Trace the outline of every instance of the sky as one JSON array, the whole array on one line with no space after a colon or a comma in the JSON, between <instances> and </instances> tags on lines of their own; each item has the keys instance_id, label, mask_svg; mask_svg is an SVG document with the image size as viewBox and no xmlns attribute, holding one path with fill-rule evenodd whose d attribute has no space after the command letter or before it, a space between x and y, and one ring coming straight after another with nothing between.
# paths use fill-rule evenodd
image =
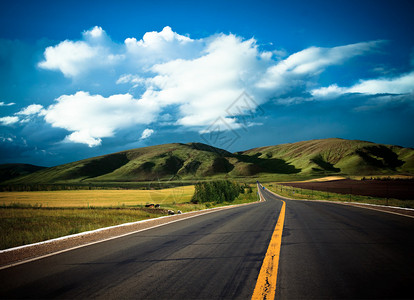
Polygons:
<instances>
[{"instance_id":1,"label":"sky","mask_svg":"<svg viewBox=\"0 0 414 300\"><path fill-rule=\"evenodd\" d=\"M0 163L27 163L44 166L52 166L87 158L135 148L168 143L201 142L233 152L262 146L333 137L362 140L414 148L414 1L353 0L319 1L116 1L39 1L5 0L0 2Z\"/></svg>"}]
</instances>

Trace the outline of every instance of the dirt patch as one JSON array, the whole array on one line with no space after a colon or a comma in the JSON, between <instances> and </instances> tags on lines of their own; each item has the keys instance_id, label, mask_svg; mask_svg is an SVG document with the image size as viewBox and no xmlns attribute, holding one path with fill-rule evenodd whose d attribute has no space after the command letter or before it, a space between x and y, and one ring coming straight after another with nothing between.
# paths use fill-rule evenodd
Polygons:
<instances>
[{"instance_id":1,"label":"dirt patch","mask_svg":"<svg viewBox=\"0 0 414 300\"><path fill-rule=\"evenodd\" d=\"M305 182L285 183L281 183L281 185L289 186L313 190L324 191L333 193L358 195L385 198L390 198L404 200L414 200L414 180L358 180L345 179L341 180L337 180L322 182Z\"/></svg>"}]
</instances>

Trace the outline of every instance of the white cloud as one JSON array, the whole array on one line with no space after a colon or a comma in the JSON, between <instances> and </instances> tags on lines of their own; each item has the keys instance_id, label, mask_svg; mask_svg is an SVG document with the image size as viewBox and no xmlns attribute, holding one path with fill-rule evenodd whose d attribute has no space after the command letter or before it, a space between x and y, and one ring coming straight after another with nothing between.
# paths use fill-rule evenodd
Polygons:
<instances>
[{"instance_id":1,"label":"white cloud","mask_svg":"<svg viewBox=\"0 0 414 300\"><path fill-rule=\"evenodd\" d=\"M141 40L136 43L140 46L146 47L154 49L161 48L165 42L170 42L176 40L176 41L184 43L194 41L188 37L173 32L170 26L165 26L161 32L158 32L154 31L145 33L142 40ZM132 40L128 40L129 42ZM128 43L127 40L126 43Z\"/></svg>"},{"instance_id":2,"label":"white cloud","mask_svg":"<svg viewBox=\"0 0 414 300\"><path fill-rule=\"evenodd\" d=\"M91 40L99 39L105 36L106 34L104 30L99 26L96 26L91 29L92 30L86 31L83 34L83 35L85 39L93 39Z\"/></svg>"},{"instance_id":3,"label":"white cloud","mask_svg":"<svg viewBox=\"0 0 414 300\"><path fill-rule=\"evenodd\" d=\"M345 90L346 92L351 93L377 94L401 94L414 93L414 72L413 72L396 77L390 78L385 78L366 80L362 80L357 84Z\"/></svg>"},{"instance_id":4,"label":"white cloud","mask_svg":"<svg viewBox=\"0 0 414 300\"><path fill-rule=\"evenodd\" d=\"M66 77L75 76L79 74L84 70L88 68L88 62L96 56L97 56L97 49L93 48L84 42L81 41L77 42L68 41L64 41L56 46L46 48L44 55L46 60L39 63L39 67L46 69L53 70L60 70Z\"/></svg>"},{"instance_id":5,"label":"white cloud","mask_svg":"<svg viewBox=\"0 0 414 300\"><path fill-rule=\"evenodd\" d=\"M337 84L333 84L327 87L323 87L316 89L315 89L310 92L312 96L319 98L331 98L336 97L344 93L344 88L338 87L338 85Z\"/></svg>"},{"instance_id":6,"label":"white cloud","mask_svg":"<svg viewBox=\"0 0 414 300\"><path fill-rule=\"evenodd\" d=\"M20 111L15 114L18 115L27 115L25 116L41 114L43 113L43 106L38 104L34 104L30 105Z\"/></svg>"},{"instance_id":7,"label":"white cloud","mask_svg":"<svg viewBox=\"0 0 414 300\"><path fill-rule=\"evenodd\" d=\"M102 141L101 138L95 138L91 136L89 132L85 131L76 131L71 134L67 136L66 135L65 141L68 142L81 143L86 144L90 147L100 146Z\"/></svg>"},{"instance_id":8,"label":"white cloud","mask_svg":"<svg viewBox=\"0 0 414 300\"><path fill-rule=\"evenodd\" d=\"M135 38L128 38L124 40L123 50L128 61L133 65L146 68L150 68L154 64L169 61L175 59L189 59L198 57L203 50L205 43L203 40L195 40L172 31L171 27L167 26L160 32L153 31L145 33L142 39L138 40Z\"/></svg>"},{"instance_id":9,"label":"white cloud","mask_svg":"<svg viewBox=\"0 0 414 300\"><path fill-rule=\"evenodd\" d=\"M59 97L56 103L45 109L32 107L28 107L19 113L32 111L44 116L46 121L56 127L63 128L69 131L66 141L84 143L92 147L102 143L102 138L114 136L115 132L138 124L149 124L164 115L174 116L175 120L169 120L169 124L173 124L199 130L212 124L218 117L233 129L241 128L236 117L249 112L240 110L238 115L230 114L227 110L245 90L255 102L247 109L253 110L273 96L287 96L288 102L293 104L296 100L289 96L289 90L298 89L306 93L311 79L315 78L329 66L342 64L350 58L364 54L376 48L382 41L374 41L329 48L312 47L287 56L285 50L261 51L253 38L247 40L232 34L219 34L196 40L184 35L180 35L167 26L159 32L146 32L141 39L128 38L122 43L113 42L101 27L96 26L82 34L82 39L77 41L64 41L54 46L46 48L43 61L39 63L39 67L62 72L66 77L87 79L92 78L98 82L102 76L112 76L105 84L113 82L113 87L104 86L109 90L121 90L125 87L129 93L105 97L84 92ZM341 88L333 84L329 87L311 91L315 97L327 97L332 94L341 92ZM103 72L92 72L99 69Z\"/></svg>"},{"instance_id":10,"label":"white cloud","mask_svg":"<svg viewBox=\"0 0 414 300\"><path fill-rule=\"evenodd\" d=\"M313 96L318 97L333 98L343 94L352 93L357 93L369 95L384 94L414 94L414 72L404 74L396 77L365 80L361 80L356 84L350 87L339 87L335 84L328 87L324 87L312 90L311 93Z\"/></svg>"},{"instance_id":11,"label":"white cloud","mask_svg":"<svg viewBox=\"0 0 414 300\"><path fill-rule=\"evenodd\" d=\"M72 41L66 40L55 46L47 47L44 53L45 60L39 63L38 66L44 69L61 71L66 77L75 77L80 75L84 75L92 70L99 68L111 66L118 63L123 60L124 57L120 54L116 52L116 45L112 43L109 38L101 27L96 26L90 30L83 33L83 40L79 41Z\"/></svg>"},{"instance_id":12,"label":"white cloud","mask_svg":"<svg viewBox=\"0 0 414 300\"><path fill-rule=\"evenodd\" d=\"M136 87L140 85L144 85L146 81L146 79L140 76L136 75L129 74L125 74L118 78L118 79L116 82L116 84L125 84L129 83L133 84L133 87Z\"/></svg>"},{"instance_id":13,"label":"white cloud","mask_svg":"<svg viewBox=\"0 0 414 300\"><path fill-rule=\"evenodd\" d=\"M310 76L314 76L319 74L324 71L324 69L330 66L342 64L349 59L366 53L378 47L384 41L371 41L330 48L312 47L303 50L293 54L276 64L268 68L261 79L257 84L258 87L273 90L275 89L279 92L284 91L295 83L298 85L302 84L302 81Z\"/></svg>"},{"instance_id":14,"label":"white cloud","mask_svg":"<svg viewBox=\"0 0 414 300\"><path fill-rule=\"evenodd\" d=\"M1 125L6 125L4 126L12 125L18 122L19 122L19 118L15 116L8 116L0 118L0 121Z\"/></svg>"},{"instance_id":15,"label":"white cloud","mask_svg":"<svg viewBox=\"0 0 414 300\"><path fill-rule=\"evenodd\" d=\"M0 102L0 107L5 106L12 106L16 104L12 102L10 103Z\"/></svg>"},{"instance_id":16,"label":"white cloud","mask_svg":"<svg viewBox=\"0 0 414 300\"><path fill-rule=\"evenodd\" d=\"M84 76L96 69L110 67L116 70L124 71L133 68L139 68L144 69L150 67L156 63L182 57L193 57L199 54L200 49L200 43L182 35L173 32L171 28L167 26L160 32L149 32L145 33L142 39L130 38L125 39L124 44L118 44L112 41L103 29L96 25L94 28L84 32L80 41L74 41L66 40L60 43L55 46L47 47L44 53L44 60L37 65L41 68L51 70L61 71L65 76L74 78L80 76Z\"/></svg>"},{"instance_id":17,"label":"white cloud","mask_svg":"<svg viewBox=\"0 0 414 300\"><path fill-rule=\"evenodd\" d=\"M179 105L179 117L175 124L191 127L196 126L206 126L212 123L219 116L228 117L226 111L245 89L254 96L254 92L249 90L249 86L257 79L258 74L265 69L270 60L259 59L260 54L254 39L244 40L233 35L220 35L211 40L206 47L205 54L198 58L191 60L180 59L156 65L151 69L157 76L147 79L148 88L146 93L152 98L163 106L172 105ZM229 124L237 124L234 118L226 118Z\"/></svg>"},{"instance_id":18,"label":"white cloud","mask_svg":"<svg viewBox=\"0 0 414 300\"><path fill-rule=\"evenodd\" d=\"M142 133L140 139L141 140L143 140L149 138L154 132L154 130L152 129L146 128Z\"/></svg>"},{"instance_id":19,"label":"white cloud","mask_svg":"<svg viewBox=\"0 0 414 300\"><path fill-rule=\"evenodd\" d=\"M54 127L63 128L73 133L66 137L67 141L87 144L91 147L101 144L101 138L112 137L117 130L124 129L139 124L148 124L154 121L158 113L159 107L154 103L145 98L139 99L134 99L132 95L128 94L113 95L107 98L100 95L91 95L86 92L78 92L73 95L63 95L56 100L57 103L50 106L44 111L44 119Z\"/></svg>"}]
</instances>

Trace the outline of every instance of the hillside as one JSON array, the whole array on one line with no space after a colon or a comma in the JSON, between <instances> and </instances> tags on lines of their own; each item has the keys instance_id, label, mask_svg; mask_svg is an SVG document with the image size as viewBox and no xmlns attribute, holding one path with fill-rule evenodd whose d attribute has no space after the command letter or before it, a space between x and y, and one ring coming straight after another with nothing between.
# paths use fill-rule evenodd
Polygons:
<instances>
[{"instance_id":1,"label":"hillside","mask_svg":"<svg viewBox=\"0 0 414 300\"><path fill-rule=\"evenodd\" d=\"M332 138L331 139L313 140L281 145L256 148L243 152L245 155L254 156L261 158L275 158L283 160L287 163L307 174L330 174L365 175L386 174L407 173L414 174L414 149L397 146L386 145L363 141Z\"/></svg>"},{"instance_id":2,"label":"hillside","mask_svg":"<svg viewBox=\"0 0 414 300\"><path fill-rule=\"evenodd\" d=\"M135 149L92 158L45 169L35 173L12 180L6 183L67 183L86 182L141 181L176 178L201 178L224 174L230 171L234 166L227 160L233 155L224 150L198 143L182 144L167 144Z\"/></svg>"},{"instance_id":3,"label":"hillside","mask_svg":"<svg viewBox=\"0 0 414 300\"><path fill-rule=\"evenodd\" d=\"M232 178L282 174L312 176L331 174L361 175L392 174L414 174L414 149L395 146L377 144L369 142L338 139L324 139L256 148L236 153L232 153L200 143L179 144L179 143L160 145L129 150L79 161L45 169L6 182L11 184L36 183L67 183L90 182L118 182L181 179L195 179L228 177Z\"/></svg>"},{"instance_id":4,"label":"hillside","mask_svg":"<svg viewBox=\"0 0 414 300\"><path fill-rule=\"evenodd\" d=\"M21 164L15 163L17 164L4 164L0 165L0 182L18 177L36 172L36 171L46 168L29 164Z\"/></svg>"}]
</instances>

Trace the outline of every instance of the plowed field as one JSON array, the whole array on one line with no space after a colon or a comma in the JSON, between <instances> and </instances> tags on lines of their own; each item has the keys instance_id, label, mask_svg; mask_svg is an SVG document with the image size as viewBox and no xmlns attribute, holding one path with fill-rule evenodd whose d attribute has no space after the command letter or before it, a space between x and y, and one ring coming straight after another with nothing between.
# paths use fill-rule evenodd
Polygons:
<instances>
[{"instance_id":1,"label":"plowed field","mask_svg":"<svg viewBox=\"0 0 414 300\"><path fill-rule=\"evenodd\" d=\"M306 182L284 183L280 183L283 185L306 189L331 192L331 193L348 194L387 198L391 198L405 200L414 200L414 180L358 180L344 179L342 180L338 180L322 182Z\"/></svg>"}]
</instances>

